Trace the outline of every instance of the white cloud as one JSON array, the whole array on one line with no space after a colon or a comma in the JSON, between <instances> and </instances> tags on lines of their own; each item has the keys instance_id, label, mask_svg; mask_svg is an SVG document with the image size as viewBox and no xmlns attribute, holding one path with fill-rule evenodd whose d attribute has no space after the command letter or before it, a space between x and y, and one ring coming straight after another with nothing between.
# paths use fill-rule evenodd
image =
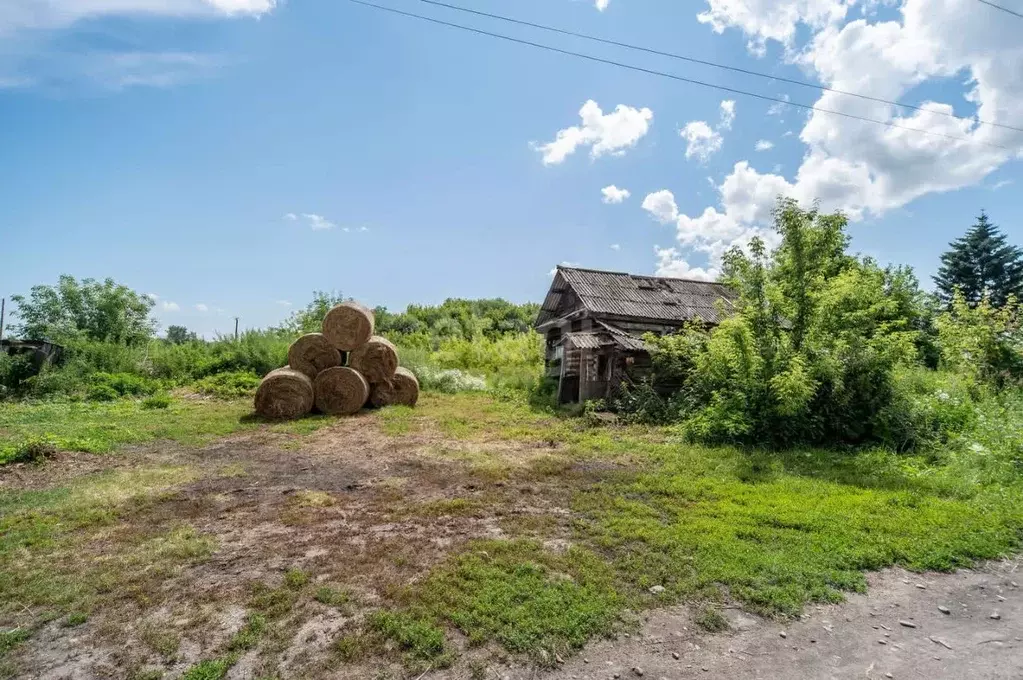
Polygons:
<instances>
[{"instance_id":1,"label":"white cloud","mask_svg":"<svg viewBox=\"0 0 1023 680\"><path fill-rule=\"evenodd\" d=\"M735 100L723 100L720 104L720 118L719 129L730 130L735 118Z\"/></svg>"},{"instance_id":2,"label":"white cloud","mask_svg":"<svg viewBox=\"0 0 1023 680\"><path fill-rule=\"evenodd\" d=\"M767 114L773 116L781 116L787 108L791 108L780 102L775 102L770 105L767 110ZM780 98L787 102L791 100L788 94L784 94Z\"/></svg>"},{"instance_id":3,"label":"white cloud","mask_svg":"<svg viewBox=\"0 0 1023 680\"><path fill-rule=\"evenodd\" d=\"M316 214L303 213L302 216L308 223L312 230L327 230L335 228L335 224L324 217Z\"/></svg>"},{"instance_id":4,"label":"white cloud","mask_svg":"<svg viewBox=\"0 0 1023 680\"><path fill-rule=\"evenodd\" d=\"M180 307L177 303L170 301L166 301L162 303L162 307L163 311L172 312L180 311Z\"/></svg>"},{"instance_id":5,"label":"white cloud","mask_svg":"<svg viewBox=\"0 0 1023 680\"><path fill-rule=\"evenodd\" d=\"M710 127L705 121L690 121L680 132L681 137L686 140L686 150L685 154L687 159L695 157L701 162L705 162L720 149L723 143L723 139L721 135Z\"/></svg>"},{"instance_id":6,"label":"white cloud","mask_svg":"<svg viewBox=\"0 0 1023 680\"><path fill-rule=\"evenodd\" d=\"M369 228L365 226L361 226L358 231L361 232L368 232L369 230Z\"/></svg>"},{"instance_id":7,"label":"white cloud","mask_svg":"<svg viewBox=\"0 0 1023 680\"><path fill-rule=\"evenodd\" d=\"M702 163L707 162L723 145L722 131L730 130L735 118L735 100L725 100L720 103L720 118L715 130L705 121L699 120L688 122L680 132L680 136L686 140L686 159L695 158Z\"/></svg>"},{"instance_id":8,"label":"white cloud","mask_svg":"<svg viewBox=\"0 0 1023 680\"><path fill-rule=\"evenodd\" d=\"M276 303L278 305L288 307L292 306L292 302L287 300L277 300Z\"/></svg>"},{"instance_id":9,"label":"white cloud","mask_svg":"<svg viewBox=\"0 0 1023 680\"><path fill-rule=\"evenodd\" d=\"M708 9L696 16L699 22L709 24L716 33L722 33L729 28L739 28L749 37L748 50L761 57L766 53L767 40L774 40L790 48L796 36L798 24L803 23L818 28L840 20L846 15L847 5L855 4L854 0L754 0L707 0Z\"/></svg>"},{"instance_id":10,"label":"white cloud","mask_svg":"<svg viewBox=\"0 0 1023 680\"><path fill-rule=\"evenodd\" d=\"M638 109L624 105L618 105L612 113L604 114L597 102L588 99L579 112L583 125L570 127L559 131L554 141L544 144L533 144L534 148L542 153L544 165L555 165L561 163L581 146L591 145L591 157L595 159L605 154L620 155L633 146L648 132L654 113L648 108Z\"/></svg>"},{"instance_id":11,"label":"white cloud","mask_svg":"<svg viewBox=\"0 0 1023 680\"><path fill-rule=\"evenodd\" d=\"M673 193L667 190L660 190L660 191L646 195L641 207L645 210L651 213L653 217L662 223L668 223L675 222L678 218L678 210Z\"/></svg>"},{"instance_id":12,"label":"white cloud","mask_svg":"<svg viewBox=\"0 0 1023 680\"><path fill-rule=\"evenodd\" d=\"M302 222L308 226L314 231L329 230L336 228L336 224L322 215L311 213L302 213L298 214L288 212L283 217L284 220L290 222ZM342 229L348 231L347 226Z\"/></svg>"},{"instance_id":13,"label":"white cloud","mask_svg":"<svg viewBox=\"0 0 1023 680\"><path fill-rule=\"evenodd\" d=\"M622 250L620 244L615 243L610 245L610 249L615 250L613 251L618 251Z\"/></svg>"},{"instance_id":14,"label":"white cloud","mask_svg":"<svg viewBox=\"0 0 1023 680\"><path fill-rule=\"evenodd\" d=\"M991 190L996 191L1006 186L1009 186L1015 182L1011 179L1004 179L1006 180L1001 180L992 185Z\"/></svg>"},{"instance_id":15,"label":"white cloud","mask_svg":"<svg viewBox=\"0 0 1023 680\"><path fill-rule=\"evenodd\" d=\"M759 152L768 151L774 148L774 143L768 140L758 140L755 145L755 150Z\"/></svg>"},{"instance_id":16,"label":"white cloud","mask_svg":"<svg viewBox=\"0 0 1023 680\"><path fill-rule=\"evenodd\" d=\"M713 267L705 268L693 267L686 262L676 248L661 248L655 245L654 249L657 260L656 274L659 276L710 281L716 280L720 274L719 270Z\"/></svg>"},{"instance_id":17,"label":"white cloud","mask_svg":"<svg viewBox=\"0 0 1023 680\"><path fill-rule=\"evenodd\" d=\"M620 204L631 196L631 192L625 189L619 189L614 185L610 185L600 190L603 196L602 201L607 204Z\"/></svg>"},{"instance_id":18,"label":"white cloud","mask_svg":"<svg viewBox=\"0 0 1023 680\"><path fill-rule=\"evenodd\" d=\"M595 0L595 6L598 11L602 12L606 10L609 6L610 0Z\"/></svg>"},{"instance_id":19,"label":"white cloud","mask_svg":"<svg viewBox=\"0 0 1023 680\"><path fill-rule=\"evenodd\" d=\"M147 297L154 302L158 301L161 297L157 294L153 293L147 293L146 292L145 297Z\"/></svg>"},{"instance_id":20,"label":"white cloud","mask_svg":"<svg viewBox=\"0 0 1023 680\"><path fill-rule=\"evenodd\" d=\"M753 235L764 235L777 195L791 196L806 206L818 199L823 210L843 209L853 221L902 208L918 197L978 184L999 167L1023 155L1023 134L945 115L974 111L979 119L1019 127L1023 122L1023 46L1014 22L995 22L966 0L904 0L899 16L882 22L872 12L848 22L846 13L853 0L707 0L709 9L698 17L718 32L733 28L745 32L754 51L763 51L771 40L782 46L784 58L810 72L822 85L888 100L901 100L924 84L942 84L942 101L925 101L919 111L905 111L877 101L860 100L824 91L815 106L885 121L938 134L926 134L839 117L817 111L809 113L798 138L807 146L799 167L790 179L776 171L764 174L743 159L734 164L732 172L716 186L718 201L695 215L679 214L671 220L674 205L652 198L668 192L649 195L643 205L658 221L675 223L680 247L709 253L712 268L728 245L747 243ZM945 85L953 78L963 84L959 95Z\"/></svg>"},{"instance_id":21,"label":"white cloud","mask_svg":"<svg viewBox=\"0 0 1023 680\"><path fill-rule=\"evenodd\" d=\"M5 0L0 10L0 34L19 29L55 29L68 26L81 19L105 16L165 16L172 17L259 16L269 12L279 3L275 0L19 0Z\"/></svg>"},{"instance_id":22,"label":"white cloud","mask_svg":"<svg viewBox=\"0 0 1023 680\"><path fill-rule=\"evenodd\" d=\"M89 49L85 41L63 40L73 25L82 20L110 17L158 17L198 19L241 17L257 17L271 11L277 4L277 0L0 0L0 89L17 88L33 88L61 94L83 88L117 91L133 87L166 87L208 76L226 61L220 55L176 49L150 49L129 34L119 35L121 29L103 30L104 49Z\"/></svg>"},{"instance_id":23,"label":"white cloud","mask_svg":"<svg viewBox=\"0 0 1023 680\"><path fill-rule=\"evenodd\" d=\"M205 304L203 303L199 303L195 305L195 309L200 312L204 313L209 311L209 307Z\"/></svg>"},{"instance_id":24,"label":"white cloud","mask_svg":"<svg viewBox=\"0 0 1023 680\"><path fill-rule=\"evenodd\" d=\"M572 267L578 267L580 263L576 262L562 261L559 266ZM557 272L557 268L555 267L548 272L548 276L553 277Z\"/></svg>"}]
</instances>

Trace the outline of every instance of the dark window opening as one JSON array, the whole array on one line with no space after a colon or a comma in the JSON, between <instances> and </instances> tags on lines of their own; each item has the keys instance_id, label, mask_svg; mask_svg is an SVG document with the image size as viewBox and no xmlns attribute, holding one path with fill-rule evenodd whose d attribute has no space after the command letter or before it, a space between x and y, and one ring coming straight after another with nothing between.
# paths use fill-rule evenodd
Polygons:
<instances>
[{"instance_id":1,"label":"dark window opening","mask_svg":"<svg viewBox=\"0 0 1023 680\"><path fill-rule=\"evenodd\" d=\"M607 378L608 358L606 355L600 355L598 358L598 367L597 371L598 375L598 379L603 380Z\"/></svg>"},{"instance_id":2,"label":"dark window opening","mask_svg":"<svg viewBox=\"0 0 1023 680\"><path fill-rule=\"evenodd\" d=\"M575 320L571 322L571 332L578 332L582 331L582 320Z\"/></svg>"}]
</instances>

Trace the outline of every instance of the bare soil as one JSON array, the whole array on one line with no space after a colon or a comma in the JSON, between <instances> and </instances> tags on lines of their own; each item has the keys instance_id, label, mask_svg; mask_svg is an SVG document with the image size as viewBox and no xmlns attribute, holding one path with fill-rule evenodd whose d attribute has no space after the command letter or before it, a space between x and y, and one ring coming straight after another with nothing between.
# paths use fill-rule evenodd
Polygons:
<instances>
[{"instance_id":1,"label":"bare soil","mask_svg":"<svg viewBox=\"0 0 1023 680\"><path fill-rule=\"evenodd\" d=\"M541 676L552 680L638 678L637 668L644 678L779 679L935 679L1006 680L1023 678L1023 589L1017 586L1023 579L1018 562L1000 562L951 574L913 574L897 568L870 575L867 595L850 595L844 604L812 607L796 622L766 620L734 608L723 611L733 630L718 634L705 634L693 623L692 610L686 606L652 612L638 635L594 643L556 672ZM524 680L533 677L530 669L505 669L497 676L509 680Z\"/></svg>"}]
</instances>

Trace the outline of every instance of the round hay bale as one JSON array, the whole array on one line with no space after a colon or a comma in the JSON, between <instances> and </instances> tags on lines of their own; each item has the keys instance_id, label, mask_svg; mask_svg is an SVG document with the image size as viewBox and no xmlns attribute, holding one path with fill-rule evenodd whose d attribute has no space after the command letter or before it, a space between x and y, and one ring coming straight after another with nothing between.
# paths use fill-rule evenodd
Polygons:
<instances>
[{"instance_id":1,"label":"round hay bale","mask_svg":"<svg viewBox=\"0 0 1023 680\"><path fill-rule=\"evenodd\" d=\"M263 379L257 389L254 402L256 412L263 417L278 419L283 418L296 418L311 412L314 402L313 382L306 374L288 367L269 372Z\"/></svg>"},{"instance_id":2,"label":"round hay bale","mask_svg":"<svg viewBox=\"0 0 1023 680\"><path fill-rule=\"evenodd\" d=\"M389 341L380 336L373 336L367 343L350 353L348 363L350 367L360 372L371 384L384 382L390 380L395 374L398 364L398 357L396 349Z\"/></svg>"},{"instance_id":3,"label":"round hay bale","mask_svg":"<svg viewBox=\"0 0 1023 680\"><path fill-rule=\"evenodd\" d=\"M387 381L375 383L371 386L370 403L373 407L380 408L391 405L405 405L410 407L415 406L419 395L419 382L413 373L404 367L398 367L393 378Z\"/></svg>"},{"instance_id":4,"label":"round hay bale","mask_svg":"<svg viewBox=\"0 0 1023 680\"><path fill-rule=\"evenodd\" d=\"M324 318L321 329L323 334L333 345L337 350L348 351L355 350L368 342L374 333L375 321L373 311L366 307L354 301L349 301L340 304L331 309Z\"/></svg>"},{"instance_id":5,"label":"round hay bale","mask_svg":"<svg viewBox=\"0 0 1023 680\"><path fill-rule=\"evenodd\" d=\"M366 402L369 394L369 385L365 378L356 370L345 367L333 367L321 372L314 381L315 405L317 409L324 413L332 415L349 415L358 412Z\"/></svg>"},{"instance_id":6,"label":"round hay bale","mask_svg":"<svg viewBox=\"0 0 1023 680\"><path fill-rule=\"evenodd\" d=\"M328 368L339 366L341 362L340 352L321 333L311 333L299 337L289 348L288 357L290 367L303 373L313 380L322 371Z\"/></svg>"}]
</instances>

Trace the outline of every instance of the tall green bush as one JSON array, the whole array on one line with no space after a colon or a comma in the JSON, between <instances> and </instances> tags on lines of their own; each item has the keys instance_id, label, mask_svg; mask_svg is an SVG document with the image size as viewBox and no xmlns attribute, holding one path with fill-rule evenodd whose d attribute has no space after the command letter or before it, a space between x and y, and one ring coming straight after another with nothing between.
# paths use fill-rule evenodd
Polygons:
<instances>
[{"instance_id":1,"label":"tall green bush","mask_svg":"<svg viewBox=\"0 0 1023 680\"><path fill-rule=\"evenodd\" d=\"M792 200L781 200L775 211L775 225L782 242L772 254L760 239L753 239L747 252L734 247L724 258L724 280L735 293L734 308L721 324L708 332L691 326L675 337L651 338L656 380L676 380L681 383L671 408L656 409L645 403L645 412L683 420L685 432L699 440L768 445L810 444L847 445L883 440L896 420L880 418L896 404L895 369L916 362L918 332L914 327L916 285L899 270L883 269L870 259L847 254L846 218L841 214L821 214L817 209L803 210Z\"/></svg>"}]
</instances>

